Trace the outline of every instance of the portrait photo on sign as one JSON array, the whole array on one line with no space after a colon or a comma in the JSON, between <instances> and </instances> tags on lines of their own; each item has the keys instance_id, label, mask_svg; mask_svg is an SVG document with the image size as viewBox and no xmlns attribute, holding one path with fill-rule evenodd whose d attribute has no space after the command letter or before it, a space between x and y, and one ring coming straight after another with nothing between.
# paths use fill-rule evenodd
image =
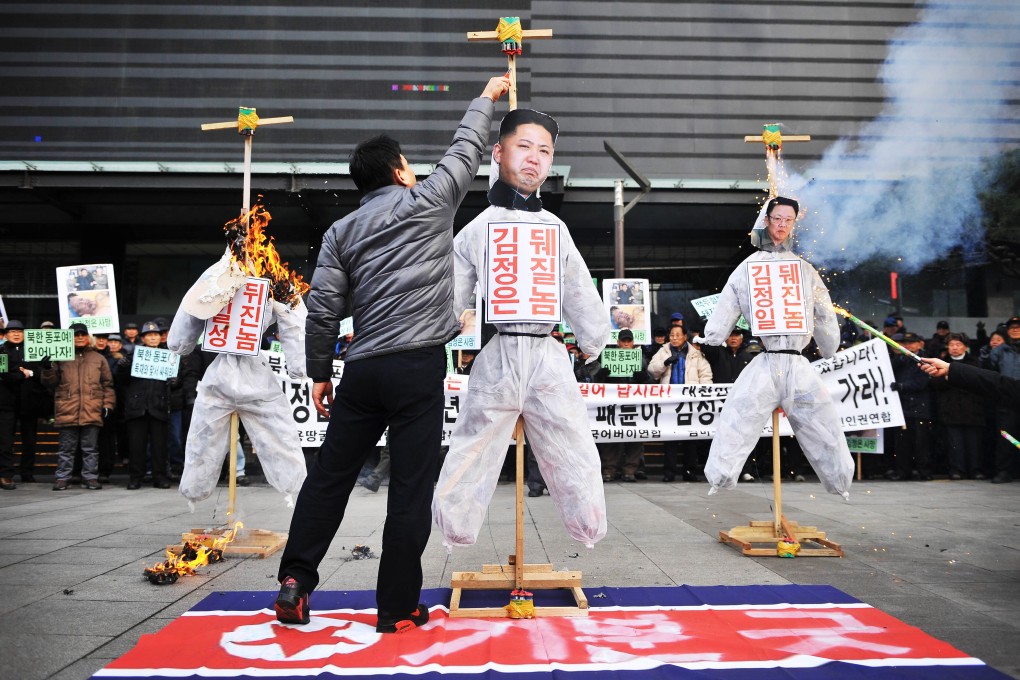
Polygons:
<instances>
[{"instance_id":1,"label":"portrait photo on sign","mask_svg":"<svg viewBox=\"0 0 1020 680\"><path fill-rule=\"evenodd\" d=\"M609 296L611 305L644 305L645 299L645 292L644 281L640 280L618 280L613 283Z\"/></svg>"},{"instance_id":2,"label":"portrait photo on sign","mask_svg":"<svg viewBox=\"0 0 1020 680\"><path fill-rule=\"evenodd\" d=\"M109 291L99 291L77 292L68 294L66 302L70 318L96 317L110 314L111 309Z\"/></svg>"},{"instance_id":3,"label":"portrait photo on sign","mask_svg":"<svg viewBox=\"0 0 1020 680\"><path fill-rule=\"evenodd\" d=\"M619 331L625 329L633 331L635 343L641 345L651 344L651 332L650 317L646 303L649 289L648 279L603 279L602 284L603 300L610 318L612 333L612 342L615 343Z\"/></svg>"},{"instance_id":4,"label":"portrait photo on sign","mask_svg":"<svg viewBox=\"0 0 1020 680\"><path fill-rule=\"evenodd\" d=\"M66 328L73 322L84 322L91 333L111 333L120 331L119 325L113 265L107 264L82 264L56 268L56 276L61 326Z\"/></svg>"}]
</instances>

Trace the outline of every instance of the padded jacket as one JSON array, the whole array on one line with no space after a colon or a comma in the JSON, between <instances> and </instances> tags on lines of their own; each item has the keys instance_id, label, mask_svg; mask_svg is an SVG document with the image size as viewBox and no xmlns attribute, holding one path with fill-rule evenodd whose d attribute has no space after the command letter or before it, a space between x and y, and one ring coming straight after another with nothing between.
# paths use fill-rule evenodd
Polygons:
<instances>
[{"instance_id":1,"label":"padded jacket","mask_svg":"<svg viewBox=\"0 0 1020 680\"><path fill-rule=\"evenodd\" d=\"M347 315L353 316L354 338L344 359L350 361L411 349L445 344L459 333L459 324L453 310L453 218L475 175L488 142L494 105L487 96L474 99L459 126L450 149L429 176L409 189L398 185L382 187L365 195L356 211L333 224L325 234L307 300L306 343L307 375L318 383L330 380L340 321Z\"/></svg>"},{"instance_id":2,"label":"padded jacket","mask_svg":"<svg viewBox=\"0 0 1020 680\"><path fill-rule=\"evenodd\" d=\"M53 362L49 369L42 369L42 383L54 387L55 427L92 426L103 426L102 409L112 410L117 406L112 376L107 361L103 355L89 347L80 352L76 349L74 361Z\"/></svg>"}]
</instances>

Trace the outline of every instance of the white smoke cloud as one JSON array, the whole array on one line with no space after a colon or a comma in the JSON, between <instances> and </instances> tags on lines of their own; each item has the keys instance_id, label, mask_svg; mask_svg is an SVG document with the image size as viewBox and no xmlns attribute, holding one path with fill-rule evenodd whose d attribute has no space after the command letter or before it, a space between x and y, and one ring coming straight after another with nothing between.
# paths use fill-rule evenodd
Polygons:
<instances>
[{"instance_id":1,"label":"white smoke cloud","mask_svg":"<svg viewBox=\"0 0 1020 680\"><path fill-rule=\"evenodd\" d=\"M985 163L1005 148L1020 141L1017 107L1007 100L1020 98L1020 1L1006 0L995 3L942 3L921 10L917 22L896 34L879 75L887 94L883 112L860 130L853 140L843 139L830 147L820 162L798 177L790 177L786 189L801 200L805 213L798 234L799 250L816 265L844 271L869 260L895 262L898 270L909 273L945 256L957 245L970 253L981 246L979 192L985 184Z\"/></svg>"}]
</instances>

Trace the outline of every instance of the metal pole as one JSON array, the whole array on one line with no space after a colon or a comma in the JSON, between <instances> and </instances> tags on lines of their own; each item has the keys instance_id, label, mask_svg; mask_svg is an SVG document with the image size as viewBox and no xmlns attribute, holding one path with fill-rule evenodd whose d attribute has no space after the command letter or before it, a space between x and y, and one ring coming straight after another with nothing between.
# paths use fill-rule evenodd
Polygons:
<instances>
[{"instance_id":1,"label":"metal pole","mask_svg":"<svg viewBox=\"0 0 1020 680\"><path fill-rule=\"evenodd\" d=\"M614 248L615 252L614 257L614 278L624 278L625 274L624 241L624 180L616 180L614 184Z\"/></svg>"}]
</instances>

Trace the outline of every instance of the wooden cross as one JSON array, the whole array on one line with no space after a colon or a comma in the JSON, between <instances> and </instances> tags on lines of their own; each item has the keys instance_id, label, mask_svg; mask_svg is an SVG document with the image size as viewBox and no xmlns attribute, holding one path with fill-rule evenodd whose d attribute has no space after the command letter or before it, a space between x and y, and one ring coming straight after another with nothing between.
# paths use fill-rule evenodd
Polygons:
<instances>
[{"instance_id":1,"label":"wooden cross","mask_svg":"<svg viewBox=\"0 0 1020 680\"><path fill-rule=\"evenodd\" d=\"M509 109L514 111L517 107L516 57L521 53L521 43L518 42L515 49L504 49L508 59L508 69L510 81L509 100ZM501 41L499 29L495 31L489 31L467 32L467 38L468 42L487 41ZM532 29L520 31L521 38L536 39L548 39L553 37L553 29ZM519 17L506 17L507 21L513 20L519 24ZM503 22L501 19L501 27Z\"/></svg>"},{"instance_id":2,"label":"wooden cross","mask_svg":"<svg viewBox=\"0 0 1020 680\"><path fill-rule=\"evenodd\" d=\"M763 132L758 135L748 135L744 137L745 143L763 142L768 147L777 150L781 149L782 143L787 142L804 142L811 141L810 135L794 135L784 136L779 132L779 123L769 123L763 125Z\"/></svg>"},{"instance_id":3,"label":"wooden cross","mask_svg":"<svg viewBox=\"0 0 1020 680\"><path fill-rule=\"evenodd\" d=\"M256 109L252 107L240 107L237 121L201 124L202 131L235 128L245 139L243 181L243 194L242 213L245 217L246 226L248 219L247 215L250 209L252 139L256 126L290 123L295 119L291 116L260 119L256 114Z\"/></svg>"},{"instance_id":4,"label":"wooden cross","mask_svg":"<svg viewBox=\"0 0 1020 680\"><path fill-rule=\"evenodd\" d=\"M763 132L759 136L749 135L744 137L745 143L764 143L766 150L767 164L769 163L768 159L773 157L778 158L783 142L806 142L811 140L810 135L795 135L783 136L780 131L780 123L768 123L763 125ZM769 174L768 178L770 198L778 195L778 179L773 171L773 167L769 164Z\"/></svg>"},{"instance_id":5,"label":"wooden cross","mask_svg":"<svg viewBox=\"0 0 1020 680\"><path fill-rule=\"evenodd\" d=\"M250 215L251 169L252 141L256 126L289 123L294 121L292 116L259 119L255 107L239 107L238 117L236 121L202 124L202 131L235 128L245 139L244 153L242 214L246 230L249 225ZM239 417L236 411L231 414L229 434L229 465L227 518L230 522L235 519L237 448L239 425ZM245 261L245 270L250 271L250 263Z\"/></svg>"}]
</instances>

